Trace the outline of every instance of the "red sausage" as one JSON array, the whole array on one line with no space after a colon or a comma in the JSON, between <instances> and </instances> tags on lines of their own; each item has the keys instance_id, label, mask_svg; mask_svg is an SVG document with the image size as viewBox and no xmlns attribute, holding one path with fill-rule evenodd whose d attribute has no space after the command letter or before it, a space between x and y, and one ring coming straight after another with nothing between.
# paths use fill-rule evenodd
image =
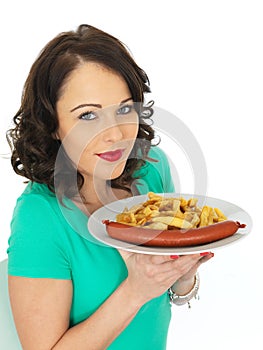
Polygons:
<instances>
[{"instance_id":1,"label":"red sausage","mask_svg":"<svg viewBox=\"0 0 263 350\"><path fill-rule=\"evenodd\" d=\"M179 247L192 246L209 243L231 236L240 228L246 227L245 224L229 220L198 228L188 229L180 229L164 230L148 229L141 227L128 225L108 220L102 221L106 225L106 229L108 233L112 238L135 244L140 245L150 246Z\"/></svg>"}]
</instances>

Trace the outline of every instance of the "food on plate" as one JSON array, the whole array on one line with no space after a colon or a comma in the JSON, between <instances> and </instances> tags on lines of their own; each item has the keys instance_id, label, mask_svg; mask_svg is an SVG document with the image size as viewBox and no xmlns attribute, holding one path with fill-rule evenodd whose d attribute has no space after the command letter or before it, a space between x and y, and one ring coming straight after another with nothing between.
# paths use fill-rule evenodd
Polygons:
<instances>
[{"instance_id":1,"label":"food on plate","mask_svg":"<svg viewBox=\"0 0 263 350\"><path fill-rule=\"evenodd\" d=\"M139 245L161 247L180 247L193 246L210 243L233 235L239 228L243 228L246 226L237 222L228 220L207 226L191 229L174 229L168 230L146 229L142 227L134 226L129 225L107 220L103 220L108 233L112 238Z\"/></svg>"},{"instance_id":2,"label":"food on plate","mask_svg":"<svg viewBox=\"0 0 263 350\"><path fill-rule=\"evenodd\" d=\"M198 205L198 199L194 198L186 199L182 197L177 198L161 196L149 191L148 196L148 200L140 204L134 206L129 209L126 207L122 213L117 214L116 219L117 222L134 226L140 226L151 229L164 229L168 230L174 228L188 229L193 228L202 227L227 220L227 218L219 208L213 208L206 205L201 208Z\"/></svg>"},{"instance_id":3,"label":"food on plate","mask_svg":"<svg viewBox=\"0 0 263 350\"><path fill-rule=\"evenodd\" d=\"M129 209L125 208L122 213L116 214L116 221L103 220L108 234L113 238L131 243L149 246L157 246L176 247L191 246L213 242L232 235L240 228L246 227L245 225L228 219L219 208L210 207L206 205L202 207L198 206L198 199L194 198L186 199L182 197L177 198L161 196L149 191L147 201L134 206Z\"/></svg>"}]
</instances>

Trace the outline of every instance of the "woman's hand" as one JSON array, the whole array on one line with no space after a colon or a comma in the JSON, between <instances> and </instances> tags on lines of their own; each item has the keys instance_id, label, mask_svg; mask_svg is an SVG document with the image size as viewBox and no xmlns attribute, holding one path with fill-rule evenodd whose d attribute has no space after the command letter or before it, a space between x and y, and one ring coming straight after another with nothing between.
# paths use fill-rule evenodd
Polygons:
<instances>
[{"instance_id":1,"label":"woman's hand","mask_svg":"<svg viewBox=\"0 0 263 350\"><path fill-rule=\"evenodd\" d=\"M211 259L214 255L212 252L206 252L204 253L200 253L200 258L196 264L184 275L174 282L172 289L177 295L184 295L188 293L192 288L194 284L195 280L195 275L200 265L206 262Z\"/></svg>"},{"instance_id":2,"label":"woman's hand","mask_svg":"<svg viewBox=\"0 0 263 350\"><path fill-rule=\"evenodd\" d=\"M129 292L132 293L133 297L142 303L142 304L154 298L159 296L167 291L176 281L180 284L187 285L189 281L193 281L193 278L199 266L204 262L210 259L210 255L205 256L198 254L185 255L180 257L170 256L152 255L132 253L126 251L118 250L123 259L128 269L128 276L126 282L129 288Z\"/></svg>"},{"instance_id":3,"label":"woman's hand","mask_svg":"<svg viewBox=\"0 0 263 350\"><path fill-rule=\"evenodd\" d=\"M197 263L184 275L178 280L178 282L180 281L184 282L189 280L193 278L195 275L197 271L201 264L202 264L206 262L211 259L214 255L214 253L210 252L206 252L204 253L200 253L199 255L200 257Z\"/></svg>"}]
</instances>

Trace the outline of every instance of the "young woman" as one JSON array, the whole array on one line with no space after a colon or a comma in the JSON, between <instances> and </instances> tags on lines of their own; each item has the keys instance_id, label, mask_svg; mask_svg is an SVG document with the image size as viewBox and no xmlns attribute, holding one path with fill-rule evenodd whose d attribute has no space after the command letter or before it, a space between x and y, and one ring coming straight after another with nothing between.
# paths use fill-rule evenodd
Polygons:
<instances>
[{"instance_id":1,"label":"young woman","mask_svg":"<svg viewBox=\"0 0 263 350\"><path fill-rule=\"evenodd\" d=\"M155 133L147 120L152 114L151 105L145 105L145 94L150 91L147 75L135 62L125 47L118 39L89 25L81 25L74 31L62 33L47 44L33 65L25 84L21 106L14 118L15 127L7 133L12 149L12 164L15 172L29 180L27 187L18 199L12 221L8 252L10 297L15 323L23 349L70 349L126 349L165 349L171 310L168 289L172 286L174 300L186 302L195 295L198 287L197 268L214 255L159 256L130 253L105 246L96 241L88 232L87 225L89 217L95 210L112 201L149 192L170 192L174 190L166 157L158 148L151 145Z\"/></svg>"}]
</instances>

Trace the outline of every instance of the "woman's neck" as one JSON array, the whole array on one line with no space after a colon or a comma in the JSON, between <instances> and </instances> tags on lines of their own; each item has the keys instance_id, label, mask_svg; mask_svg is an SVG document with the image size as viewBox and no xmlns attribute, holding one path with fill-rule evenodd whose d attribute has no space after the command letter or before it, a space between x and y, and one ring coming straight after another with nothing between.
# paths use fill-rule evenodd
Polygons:
<instances>
[{"instance_id":1,"label":"woman's neck","mask_svg":"<svg viewBox=\"0 0 263 350\"><path fill-rule=\"evenodd\" d=\"M95 184L93 181L93 183L85 181L83 186L80 191L78 195L72 199L75 204L88 216L89 216L96 210L107 204L117 200L123 199L132 196L132 193L126 190L120 189L112 188L107 181L97 180Z\"/></svg>"}]
</instances>

